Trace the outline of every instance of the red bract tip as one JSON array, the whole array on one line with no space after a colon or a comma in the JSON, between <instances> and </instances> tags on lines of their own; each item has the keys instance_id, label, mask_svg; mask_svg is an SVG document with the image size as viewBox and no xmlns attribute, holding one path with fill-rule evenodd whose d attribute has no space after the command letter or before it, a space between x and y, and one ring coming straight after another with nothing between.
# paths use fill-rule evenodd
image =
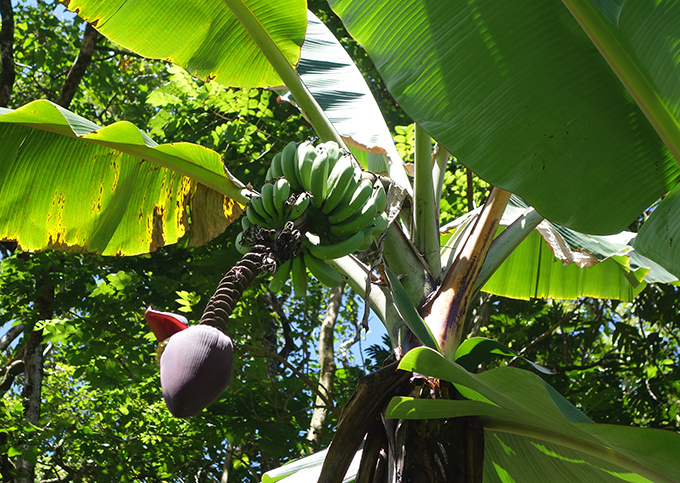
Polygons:
<instances>
[{"instance_id":1,"label":"red bract tip","mask_svg":"<svg viewBox=\"0 0 680 483\"><path fill-rule=\"evenodd\" d=\"M159 342L160 342L168 338L174 334L188 328L188 320L183 316L167 312L156 311L151 305L145 312L145 319L147 323Z\"/></svg>"}]
</instances>

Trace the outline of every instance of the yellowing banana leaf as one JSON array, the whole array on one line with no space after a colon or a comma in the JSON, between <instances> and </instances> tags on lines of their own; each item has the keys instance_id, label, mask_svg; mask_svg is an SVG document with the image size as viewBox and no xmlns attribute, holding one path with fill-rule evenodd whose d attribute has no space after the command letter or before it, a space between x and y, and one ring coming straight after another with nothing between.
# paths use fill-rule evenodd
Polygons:
<instances>
[{"instance_id":1,"label":"yellowing banana leaf","mask_svg":"<svg viewBox=\"0 0 680 483\"><path fill-rule=\"evenodd\" d=\"M481 417L485 430L484 482L534 483L538 481L563 482L680 482L680 434L668 431L598 424L593 423L533 373L519 369L504 367L484 372L478 375L472 374L428 348L418 348L408 353L401 362L399 368L442 379L453 383L466 400L431 400L397 397L390 402L387 411L388 418L415 419L443 418L475 415Z\"/></svg>"},{"instance_id":2,"label":"yellowing banana leaf","mask_svg":"<svg viewBox=\"0 0 680 483\"><path fill-rule=\"evenodd\" d=\"M457 158L487 181L519 195L549 220L584 233L605 234L620 232L659 197L677 184L680 170L670 151L679 153L680 67L676 58L676 40L680 25L680 3L629 0L620 13L619 28L607 19L587 0L537 2L532 0L455 2L432 0L379 0L368 2L333 0L329 2L354 38L367 50L392 95L413 120ZM564 4L587 4L585 19L598 25L596 34L610 39L602 54ZM622 83L635 77L643 94L659 102L638 105ZM620 52L630 60L615 73L605 59Z\"/></svg>"},{"instance_id":3,"label":"yellowing banana leaf","mask_svg":"<svg viewBox=\"0 0 680 483\"><path fill-rule=\"evenodd\" d=\"M145 57L164 59L185 68L192 74L203 79L213 79L226 86L256 87L276 86L281 84L280 78L256 43L233 13L230 7L234 5L249 14L275 43L290 65L296 66L306 30L306 2L302 0L282 0L275 2L264 0L151 0L130 2L123 0L70 0L65 3L66 7L94 25L96 29L112 41Z\"/></svg>"},{"instance_id":4,"label":"yellowing banana leaf","mask_svg":"<svg viewBox=\"0 0 680 483\"><path fill-rule=\"evenodd\" d=\"M15 110L0 109L0 239L17 241L21 248L27 250L57 249L62 251L95 252L107 255L131 255L153 251L158 247L176 242L191 227L190 244L203 244L222 232L228 224L238 217L247 201L246 188L226 171L219 155L212 150L188 143L158 145L130 123L119 122L103 128L48 101L35 101ZM188 220L187 207L191 207L191 225Z\"/></svg>"}]
</instances>

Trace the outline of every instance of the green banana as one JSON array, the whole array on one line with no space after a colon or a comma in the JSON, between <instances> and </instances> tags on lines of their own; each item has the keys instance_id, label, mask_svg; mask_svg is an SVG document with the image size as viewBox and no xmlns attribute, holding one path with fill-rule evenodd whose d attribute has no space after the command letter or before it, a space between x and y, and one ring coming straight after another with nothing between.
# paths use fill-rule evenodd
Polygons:
<instances>
[{"instance_id":1,"label":"green banana","mask_svg":"<svg viewBox=\"0 0 680 483\"><path fill-rule=\"evenodd\" d=\"M266 222L265 224L259 226L264 227L271 228L273 224L273 221L270 216L265 209L261 196L254 196L251 198L250 205L254 210L260 217L260 218Z\"/></svg>"},{"instance_id":2,"label":"green banana","mask_svg":"<svg viewBox=\"0 0 680 483\"><path fill-rule=\"evenodd\" d=\"M343 279L341 274L321 260L312 255L307 249L303 249L304 260L311 273L322 283L330 287L336 287Z\"/></svg>"},{"instance_id":3,"label":"green banana","mask_svg":"<svg viewBox=\"0 0 680 483\"><path fill-rule=\"evenodd\" d=\"M346 239L332 245L321 244L319 238L306 232L304 239L302 237L303 244L313 256L321 260L326 260L340 258L356 251L362 244L364 240L364 233L359 231Z\"/></svg>"},{"instance_id":4,"label":"green banana","mask_svg":"<svg viewBox=\"0 0 680 483\"><path fill-rule=\"evenodd\" d=\"M276 293L280 291L289 277L292 262L291 258L279 265L276 272L272 277L270 281L268 286L270 291Z\"/></svg>"},{"instance_id":5,"label":"green banana","mask_svg":"<svg viewBox=\"0 0 680 483\"><path fill-rule=\"evenodd\" d=\"M365 235L364 243L362 245L358 250L365 250L369 248L373 243L373 241L378 242L381 234L387 229L389 223L388 214L384 212L376 217L373 224L362 231Z\"/></svg>"},{"instance_id":6,"label":"green banana","mask_svg":"<svg viewBox=\"0 0 680 483\"><path fill-rule=\"evenodd\" d=\"M320 151L322 150L326 151L329 162L329 173L343 154L337 143L334 141L329 141L320 145L316 148Z\"/></svg>"},{"instance_id":7,"label":"green banana","mask_svg":"<svg viewBox=\"0 0 680 483\"><path fill-rule=\"evenodd\" d=\"M383 232L388 227L389 219L387 214L388 213L384 212L375 218L374 226L371 234L378 234Z\"/></svg>"},{"instance_id":8,"label":"green banana","mask_svg":"<svg viewBox=\"0 0 680 483\"><path fill-rule=\"evenodd\" d=\"M276 210L284 223L287 221L287 217L290 207L286 203L290 194L291 186L286 178L279 178L274 185L274 192L273 190L274 198L273 203Z\"/></svg>"},{"instance_id":9,"label":"green banana","mask_svg":"<svg viewBox=\"0 0 680 483\"><path fill-rule=\"evenodd\" d=\"M378 193L373 195L376 197L376 206L378 213L383 213L387 206L387 199L385 190L381 182L377 180L374 185L374 189L378 189Z\"/></svg>"},{"instance_id":10,"label":"green banana","mask_svg":"<svg viewBox=\"0 0 680 483\"><path fill-rule=\"evenodd\" d=\"M246 211L246 215L250 220L253 225L257 225L260 227L269 227L269 222L263 218L257 213L252 204L252 200L247 206Z\"/></svg>"},{"instance_id":11,"label":"green banana","mask_svg":"<svg viewBox=\"0 0 680 483\"><path fill-rule=\"evenodd\" d=\"M293 287L294 298L304 298L306 294L308 282L308 279L306 271L305 264L302 254L300 254L292 260L291 267L291 279Z\"/></svg>"},{"instance_id":12,"label":"green banana","mask_svg":"<svg viewBox=\"0 0 680 483\"><path fill-rule=\"evenodd\" d=\"M242 240L243 232L240 232L237 236L235 240L235 246L239 253L243 254L247 254L249 251L250 247L242 245Z\"/></svg>"},{"instance_id":13,"label":"green banana","mask_svg":"<svg viewBox=\"0 0 680 483\"><path fill-rule=\"evenodd\" d=\"M273 224L277 224L279 214L275 207L274 202L274 185L270 183L265 183L261 190L261 195L262 205L266 213L272 220Z\"/></svg>"},{"instance_id":14,"label":"green banana","mask_svg":"<svg viewBox=\"0 0 680 483\"><path fill-rule=\"evenodd\" d=\"M357 213L370 198L373 190L373 186L371 180L364 179L359 184L353 193L352 193L349 201L345 203L341 203L338 207L329 214L328 221L332 224L341 223Z\"/></svg>"},{"instance_id":15,"label":"green banana","mask_svg":"<svg viewBox=\"0 0 680 483\"><path fill-rule=\"evenodd\" d=\"M328 191L322 207L323 214L328 214L340 204L348 190L356 188L354 165L350 156L344 156L337 161L328 178Z\"/></svg>"},{"instance_id":16,"label":"green banana","mask_svg":"<svg viewBox=\"0 0 680 483\"><path fill-rule=\"evenodd\" d=\"M282 152L281 167L283 175L288 181L292 189L297 192L304 191L301 187L296 168L296 155L297 147L294 142L291 142L285 146Z\"/></svg>"},{"instance_id":17,"label":"green banana","mask_svg":"<svg viewBox=\"0 0 680 483\"><path fill-rule=\"evenodd\" d=\"M291 213L287 216L287 220L293 221L297 219L305 212L309 205L311 199L308 193L304 192L299 195L294 203L293 202Z\"/></svg>"},{"instance_id":18,"label":"green banana","mask_svg":"<svg viewBox=\"0 0 680 483\"><path fill-rule=\"evenodd\" d=\"M277 153L273 158L270 167L267 172L266 177L265 176L266 181L277 178L283 175L283 172L281 168L281 153Z\"/></svg>"},{"instance_id":19,"label":"green banana","mask_svg":"<svg viewBox=\"0 0 680 483\"><path fill-rule=\"evenodd\" d=\"M374 221L378 213L376 204L377 198L373 194L364 205L359 213L342 223L338 224L331 224L329 230L332 234L341 237L347 236L355 233L361 231ZM377 189L373 189L373 193L377 193Z\"/></svg>"},{"instance_id":20,"label":"green banana","mask_svg":"<svg viewBox=\"0 0 680 483\"><path fill-rule=\"evenodd\" d=\"M329 172L328 170L329 162L327 154L325 150L319 152L312 165L309 190L312 195L312 203L315 207L320 208L326 198L327 190L327 186Z\"/></svg>"},{"instance_id":21,"label":"green banana","mask_svg":"<svg viewBox=\"0 0 680 483\"><path fill-rule=\"evenodd\" d=\"M312 165L317 155L317 151L311 143L307 141L299 145L296 154L296 158L297 176L303 190L310 190L310 184Z\"/></svg>"},{"instance_id":22,"label":"green banana","mask_svg":"<svg viewBox=\"0 0 680 483\"><path fill-rule=\"evenodd\" d=\"M372 235L374 228L372 227L368 227L361 232L364 236L364 238L362 244L359 248L359 250L363 251L369 249L372 245L374 241L374 237Z\"/></svg>"},{"instance_id":23,"label":"green banana","mask_svg":"<svg viewBox=\"0 0 680 483\"><path fill-rule=\"evenodd\" d=\"M247 216L242 216L241 219L241 224L242 228L244 231L248 228L253 225L253 223L251 219L246 215Z\"/></svg>"}]
</instances>

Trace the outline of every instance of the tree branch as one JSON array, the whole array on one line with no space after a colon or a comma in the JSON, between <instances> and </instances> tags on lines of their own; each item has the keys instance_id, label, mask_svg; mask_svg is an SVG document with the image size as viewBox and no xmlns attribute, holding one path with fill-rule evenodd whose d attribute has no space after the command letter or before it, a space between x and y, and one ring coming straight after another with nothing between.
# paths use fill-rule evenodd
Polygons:
<instances>
[{"instance_id":1,"label":"tree branch","mask_svg":"<svg viewBox=\"0 0 680 483\"><path fill-rule=\"evenodd\" d=\"M24 369L24 363L21 359L13 362L8 366L0 384L0 398L10 388L14 381L17 375L21 373Z\"/></svg>"},{"instance_id":2,"label":"tree branch","mask_svg":"<svg viewBox=\"0 0 680 483\"><path fill-rule=\"evenodd\" d=\"M87 68L91 62L92 56L99 34L90 24L87 24L84 34L80 51L63 84L59 95L55 103L63 107L67 108L71 102L79 86L81 81L85 74Z\"/></svg>"},{"instance_id":3,"label":"tree branch","mask_svg":"<svg viewBox=\"0 0 680 483\"><path fill-rule=\"evenodd\" d=\"M568 320L575 315L577 309L576 308L571 311L567 313L558 321L546 331L542 334L537 337L533 340L517 354L521 356L528 352L536 345L544 340L549 336L559 327ZM517 360L517 356L511 360L509 364L511 364Z\"/></svg>"},{"instance_id":4,"label":"tree branch","mask_svg":"<svg viewBox=\"0 0 680 483\"><path fill-rule=\"evenodd\" d=\"M14 33L14 23L13 10L11 0L0 0L0 14L2 22L2 26L0 30L0 107L7 107L10 99L13 86L15 79L15 68L13 55Z\"/></svg>"},{"instance_id":5,"label":"tree branch","mask_svg":"<svg viewBox=\"0 0 680 483\"><path fill-rule=\"evenodd\" d=\"M605 367L605 363L609 362L613 362L612 359L608 359L609 353L607 353L600 359L594 362L588 364L574 365L569 365L554 367L553 370L557 373L561 373L573 371L579 371L588 370L597 367Z\"/></svg>"},{"instance_id":6,"label":"tree branch","mask_svg":"<svg viewBox=\"0 0 680 483\"><path fill-rule=\"evenodd\" d=\"M264 294L264 298L269 305L272 311L278 315L281 322L282 332L284 339L284 343L283 347L279 352L280 356L287 359L288 355L297 348L291 336L291 328L290 323L278 299L274 293L268 291Z\"/></svg>"},{"instance_id":7,"label":"tree branch","mask_svg":"<svg viewBox=\"0 0 680 483\"><path fill-rule=\"evenodd\" d=\"M10 328L0 340L0 351L4 351L24 330L24 324L22 323L17 325Z\"/></svg>"}]
</instances>

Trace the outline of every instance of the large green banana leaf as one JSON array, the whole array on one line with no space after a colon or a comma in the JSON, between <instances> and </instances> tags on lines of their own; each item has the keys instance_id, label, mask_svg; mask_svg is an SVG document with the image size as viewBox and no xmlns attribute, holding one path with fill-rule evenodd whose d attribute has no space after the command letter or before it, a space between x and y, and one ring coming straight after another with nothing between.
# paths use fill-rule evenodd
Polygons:
<instances>
[{"instance_id":1,"label":"large green banana leaf","mask_svg":"<svg viewBox=\"0 0 680 483\"><path fill-rule=\"evenodd\" d=\"M599 424L594 423L533 373L515 368L504 367L484 372L478 375L470 373L454 362L449 361L430 349L418 348L408 353L400 364L400 368L452 382L467 400L429 400L400 397L393 398L387 410L387 417L406 419L442 418L474 415L480 417L485 428L484 482L534 483L540 481L560 483L585 482L680 482L680 434L669 431Z\"/></svg>"},{"instance_id":2,"label":"large green banana leaf","mask_svg":"<svg viewBox=\"0 0 680 483\"><path fill-rule=\"evenodd\" d=\"M16 110L0 109L0 145L3 151L0 168L0 239L17 241L20 247L27 250L59 249L63 251L96 252L106 255L130 255L154 251L157 247L176 242L189 228L187 206L191 207L191 244L202 244L220 234L229 223L239 216L247 201L246 188L226 171L219 155L210 149L187 143L158 145L130 123L119 122L103 128L47 101L35 101Z\"/></svg>"},{"instance_id":3,"label":"large green banana leaf","mask_svg":"<svg viewBox=\"0 0 680 483\"><path fill-rule=\"evenodd\" d=\"M306 29L306 2L302 0L281 0L274 2L262 0L151 0L130 2L123 0L70 0L65 3L66 7L94 25L97 30L114 42L146 57L163 59L186 68L192 74L204 79L213 79L226 86L256 87L276 86L282 83L280 78L258 46L232 12L229 4L234 4L250 14L276 45L292 67L297 64Z\"/></svg>"},{"instance_id":4,"label":"large green banana leaf","mask_svg":"<svg viewBox=\"0 0 680 483\"><path fill-rule=\"evenodd\" d=\"M382 0L359 2L352 0L330 0L330 4L350 32L367 50L393 96L412 118L463 163L491 183L518 194L550 220L584 233L603 234L620 232L645 209L677 183L680 171L664 140L675 153L674 139L680 139L678 116L680 66L677 62L676 36L680 28L680 4L629 0L620 14L620 30L588 2L584 20L601 23L596 34L611 41L602 48L622 53L630 61L618 70L622 79L633 77L659 102L644 105L642 110L565 5L582 1L496 1Z\"/></svg>"}]
</instances>

